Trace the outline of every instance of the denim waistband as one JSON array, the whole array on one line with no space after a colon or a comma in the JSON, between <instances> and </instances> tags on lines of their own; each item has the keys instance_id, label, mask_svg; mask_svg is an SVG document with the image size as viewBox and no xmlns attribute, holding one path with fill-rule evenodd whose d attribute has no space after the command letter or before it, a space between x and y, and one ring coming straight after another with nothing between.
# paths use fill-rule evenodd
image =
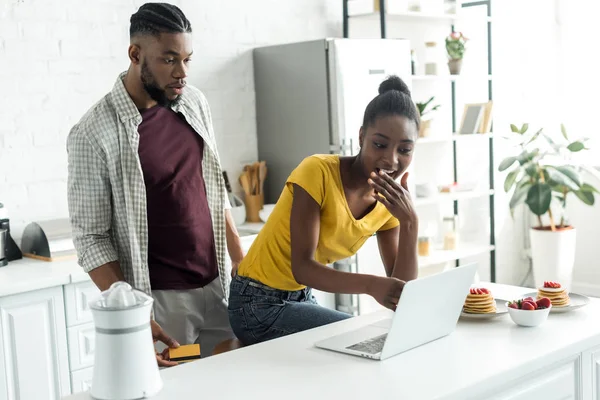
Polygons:
<instances>
[{"instance_id":1,"label":"denim waistband","mask_svg":"<svg viewBox=\"0 0 600 400\"><path fill-rule=\"evenodd\" d=\"M287 301L303 301L309 299L311 296L311 289L307 287L297 291L288 291L276 289L271 287L251 278L236 275L232 281L232 292L234 291L241 295L267 295L277 297Z\"/></svg>"}]
</instances>

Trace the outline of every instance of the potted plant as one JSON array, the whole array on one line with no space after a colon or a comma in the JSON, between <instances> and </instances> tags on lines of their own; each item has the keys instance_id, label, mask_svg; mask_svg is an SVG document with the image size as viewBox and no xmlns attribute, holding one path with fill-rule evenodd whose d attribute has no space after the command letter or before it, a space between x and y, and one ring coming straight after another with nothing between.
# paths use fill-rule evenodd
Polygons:
<instances>
[{"instance_id":1,"label":"potted plant","mask_svg":"<svg viewBox=\"0 0 600 400\"><path fill-rule=\"evenodd\" d=\"M434 95L425 102L417 102L415 103L420 115L421 119L420 127L419 132L419 137L425 137L429 136L430 131L431 127L431 118L424 119L424 116L433 112L437 110L440 106L439 104L434 106L429 107L434 99Z\"/></svg>"},{"instance_id":2,"label":"potted plant","mask_svg":"<svg viewBox=\"0 0 600 400\"><path fill-rule=\"evenodd\" d=\"M449 59L448 63L449 69L451 74L456 75L460 74L461 69L462 65L462 61L466 49L465 45L468 40L463 34L462 32L453 32L445 39L446 49Z\"/></svg>"},{"instance_id":3,"label":"potted plant","mask_svg":"<svg viewBox=\"0 0 600 400\"><path fill-rule=\"evenodd\" d=\"M505 158L499 165L499 171L509 170L504 182L504 189L507 193L514 189L509 205L512 215L515 208L524 203L536 217L538 225L530 228L531 253L533 268L533 274L536 287L542 287L544 281L557 281L570 290L575 257L576 229L569 224L565 213L567 202L570 198L576 198L589 206L594 205L597 189L582 180L581 169L567 163L570 155L586 149L585 138L570 140L565 127L561 124L562 140L558 144L541 129L534 133L529 133L528 124L523 124L521 128L511 124L511 130L517 139L519 151L517 155Z\"/></svg>"}]
</instances>

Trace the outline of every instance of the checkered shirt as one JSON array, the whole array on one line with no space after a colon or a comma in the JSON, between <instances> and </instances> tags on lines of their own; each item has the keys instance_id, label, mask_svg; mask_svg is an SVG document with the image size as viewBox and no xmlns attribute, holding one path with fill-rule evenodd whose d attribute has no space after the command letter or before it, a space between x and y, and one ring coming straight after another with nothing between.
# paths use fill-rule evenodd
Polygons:
<instances>
[{"instance_id":1,"label":"checkered shirt","mask_svg":"<svg viewBox=\"0 0 600 400\"><path fill-rule=\"evenodd\" d=\"M68 203L75 247L77 251L79 264L88 272L106 263L115 261L119 262L125 278L133 287L150 294L151 290L148 267L148 234L145 184L138 153L139 135L137 129L143 118L126 90L123 81L124 71L119 76L112 90L93 106L71 130L67 140L68 164ZM213 223L213 230L220 280L227 300L228 297L230 274L226 265L226 242L224 209L230 207L222 175L209 106L205 97L199 90L188 85L177 104L171 108L176 112L180 112L189 124L205 141L202 165L208 203Z\"/></svg>"}]
</instances>

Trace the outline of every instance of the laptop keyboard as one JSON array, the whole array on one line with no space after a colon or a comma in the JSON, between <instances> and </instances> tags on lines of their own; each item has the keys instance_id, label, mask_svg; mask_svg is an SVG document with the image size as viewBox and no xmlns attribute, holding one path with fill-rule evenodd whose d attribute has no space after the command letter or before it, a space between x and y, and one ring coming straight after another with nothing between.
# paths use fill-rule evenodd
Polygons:
<instances>
[{"instance_id":1,"label":"laptop keyboard","mask_svg":"<svg viewBox=\"0 0 600 400\"><path fill-rule=\"evenodd\" d=\"M347 347L347 349L353 350L366 353L372 354L376 354L382 351L387 335L387 333L380 336L375 337L358 343Z\"/></svg>"}]
</instances>

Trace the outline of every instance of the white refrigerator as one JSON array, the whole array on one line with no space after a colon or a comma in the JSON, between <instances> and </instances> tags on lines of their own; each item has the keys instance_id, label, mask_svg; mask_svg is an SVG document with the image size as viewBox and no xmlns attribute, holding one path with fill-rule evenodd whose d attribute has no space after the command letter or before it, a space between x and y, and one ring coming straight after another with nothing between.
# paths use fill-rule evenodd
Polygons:
<instances>
[{"instance_id":1,"label":"white refrigerator","mask_svg":"<svg viewBox=\"0 0 600 400\"><path fill-rule=\"evenodd\" d=\"M276 203L290 173L306 157L313 154L331 154L352 155L358 153L358 136L366 106L378 93L379 84L389 75L399 75L411 89L410 45L407 39L339 39L335 38L255 48L253 54L256 100L258 155L260 160L266 161L269 171L264 190L266 203ZM372 302L362 296L335 295L314 292L320 303L326 306L354 313L362 313L372 308ZM382 264L378 254L369 251L361 253L356 257L336 263L334 267L341 270L384 273Z\"/></svg>"}]
</instances>

